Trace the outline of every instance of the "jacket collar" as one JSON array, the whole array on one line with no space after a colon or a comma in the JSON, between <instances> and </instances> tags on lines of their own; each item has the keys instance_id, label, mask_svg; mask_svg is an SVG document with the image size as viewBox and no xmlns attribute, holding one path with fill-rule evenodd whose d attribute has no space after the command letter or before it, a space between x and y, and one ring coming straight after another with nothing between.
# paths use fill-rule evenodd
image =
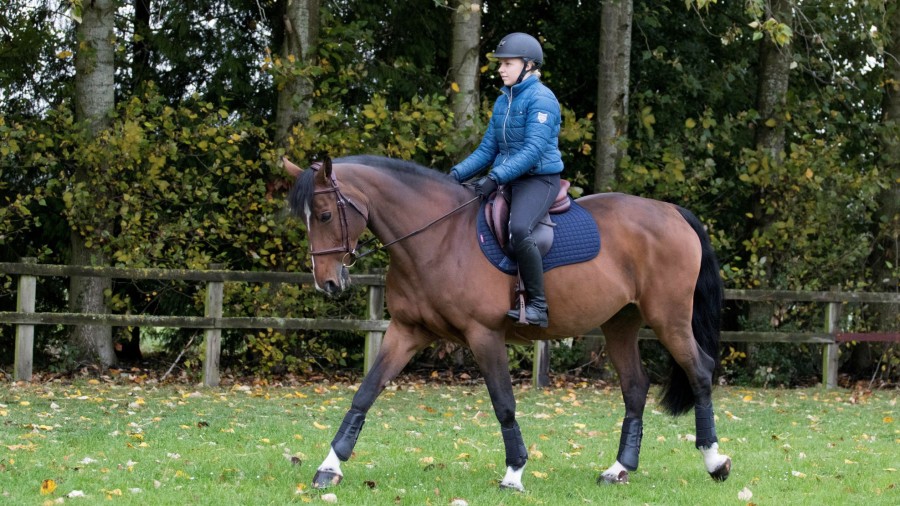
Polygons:
<instances>
[{"instance_id":1,"label":"jacket collar","mask_svg":"<svg viewBox=\"0 0 900 506\"><path fill-rule=\"evenodd\" d=\"M507 95L511 91L518 93L532 86L536 83L540 82L540 78L534 75L532 75L520 83L516 84L511 87L507 86L502 86L501 91Z\"/></svg>"}]
</instances>

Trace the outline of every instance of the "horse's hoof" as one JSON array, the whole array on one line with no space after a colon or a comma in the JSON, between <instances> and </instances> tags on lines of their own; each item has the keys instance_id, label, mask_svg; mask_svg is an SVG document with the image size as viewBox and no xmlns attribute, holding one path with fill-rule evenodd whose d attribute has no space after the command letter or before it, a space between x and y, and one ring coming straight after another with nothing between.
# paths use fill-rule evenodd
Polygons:
<instances>
[{"instance_id":1,"label":"horse's hoof","mask_svg":"<svg viewBox=\"0 0 900 506\"><path fill-rule=\"evenodd\" d=\"M524 492L525 490L523 485L519 483L501 481L499 488L502 490L510 490L518 492Z\"/></svg>"},{"instance_id":2,"label":"horse's hoof","mask_svg":"<svg viewBox=\"0 0 900 506\"><path fill-rule=\"evenodd\" d=\"M607 484L627 484L629 481L629 474L627 470L622 470L617 475L601 474L597 481L600 485Z\"/></svg>"},{"instance_id":3,"label":"horse's hoof","mask_svg":"<svg viewBox=\"0 0 900 506\"><path fill-rule=\"evenodd\" d=\"M729 457L726 461L715 470L709 474L714 480L722 482L726 480L730 474L732 462Z\"/></svg>"},{"instance_id":4,"label":"horse's hoof","mask_svg":"<svg viewBox=\"0 0 900 506\"><path fill-rule=\"evenodd\" d=\"M342 481L343 475L327 470L318 470L314 476L312 486L317 489L324 489L329 487L338 485Z\"/></svg>"}]
</instances>

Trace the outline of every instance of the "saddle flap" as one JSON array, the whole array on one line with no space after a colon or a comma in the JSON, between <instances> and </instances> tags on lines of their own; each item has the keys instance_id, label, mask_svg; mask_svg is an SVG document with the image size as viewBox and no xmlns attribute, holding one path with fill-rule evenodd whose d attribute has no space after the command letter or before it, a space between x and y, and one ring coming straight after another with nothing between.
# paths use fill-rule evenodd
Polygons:
<instances>
[{"instance_id":1,"label":"saddle flap","mask_svg":"<svg viewBox=\"0 0 900 506\"><path fill-rule=\"evenodd\" d=\"M500 246L508 255L513 256L508 246L509 232L509 197L504 186L500 186L498 190L489 197L485 206L485 220ZM566 184L561 186L560 194L565 201L561 202L559 195L548 213L543 217L533 232L533 236L540 252L543 256L549 251L553 241L553 229L555 225L550 218L549 214L558 214L569 210L571 200L568 197L567 190L569 186L568 181L562 180Z\"/></svg>"}]
</instances>

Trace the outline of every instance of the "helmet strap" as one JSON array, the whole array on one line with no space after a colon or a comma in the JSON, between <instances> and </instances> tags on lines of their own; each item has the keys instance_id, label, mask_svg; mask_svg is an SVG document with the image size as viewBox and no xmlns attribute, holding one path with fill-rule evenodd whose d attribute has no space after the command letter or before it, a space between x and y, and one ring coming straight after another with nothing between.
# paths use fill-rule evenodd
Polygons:
<instances>
[{"instance_id":1,"label":"helmet strap","mask_svg":"<svg viewBox=\"0 0 900 506\"><path fill-rule=\"evenodd\" d=\"M523 58L524 65L522 70L521 71L515 84L517 84L521 83L526 74L529 72L528 68L529 60Z\"/></svg>"}]
</instances>

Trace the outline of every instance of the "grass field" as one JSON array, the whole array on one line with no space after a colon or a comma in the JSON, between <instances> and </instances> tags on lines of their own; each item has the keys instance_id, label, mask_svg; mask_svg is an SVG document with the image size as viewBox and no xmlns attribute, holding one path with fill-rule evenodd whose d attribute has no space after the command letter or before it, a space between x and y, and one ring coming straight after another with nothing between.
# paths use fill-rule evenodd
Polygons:
<instances>
[{"instance_id":1,"label":"grass field","mask_svg":"<svg viewBox=\"0 0 900 506\"><path fill-rule=\"evenodd\" d=\"M343 466L344 483L323 492L308 486L353 396L354 386L322 384L295 388L235 386L220 389L143 385L120 378L113 382L54 383L39 385L4 385L0 391L0 504L166 504L264 504L321 503L336 498L338 504L381 505L448 505L458 498L470 505L573 505L577 504L666 505L746 504L809 505L837 504L900 505L900 429L896 390L869 392L717 388L715 396L721 450L733 458L732 476L724 483L712 482L692 441L693 414L675 419L659 413L653 399L647 407L641 465L628 485L598 486L594 480L615 459L623 410L619 390L575 383L572 388L540 390L517 386L519 422L531 455L524 477L526 493L503 492L496 486L505 469L501 436L484 387L409 383L385 392L371 411L353 458Z\"/></svg>"}]
</instances>

